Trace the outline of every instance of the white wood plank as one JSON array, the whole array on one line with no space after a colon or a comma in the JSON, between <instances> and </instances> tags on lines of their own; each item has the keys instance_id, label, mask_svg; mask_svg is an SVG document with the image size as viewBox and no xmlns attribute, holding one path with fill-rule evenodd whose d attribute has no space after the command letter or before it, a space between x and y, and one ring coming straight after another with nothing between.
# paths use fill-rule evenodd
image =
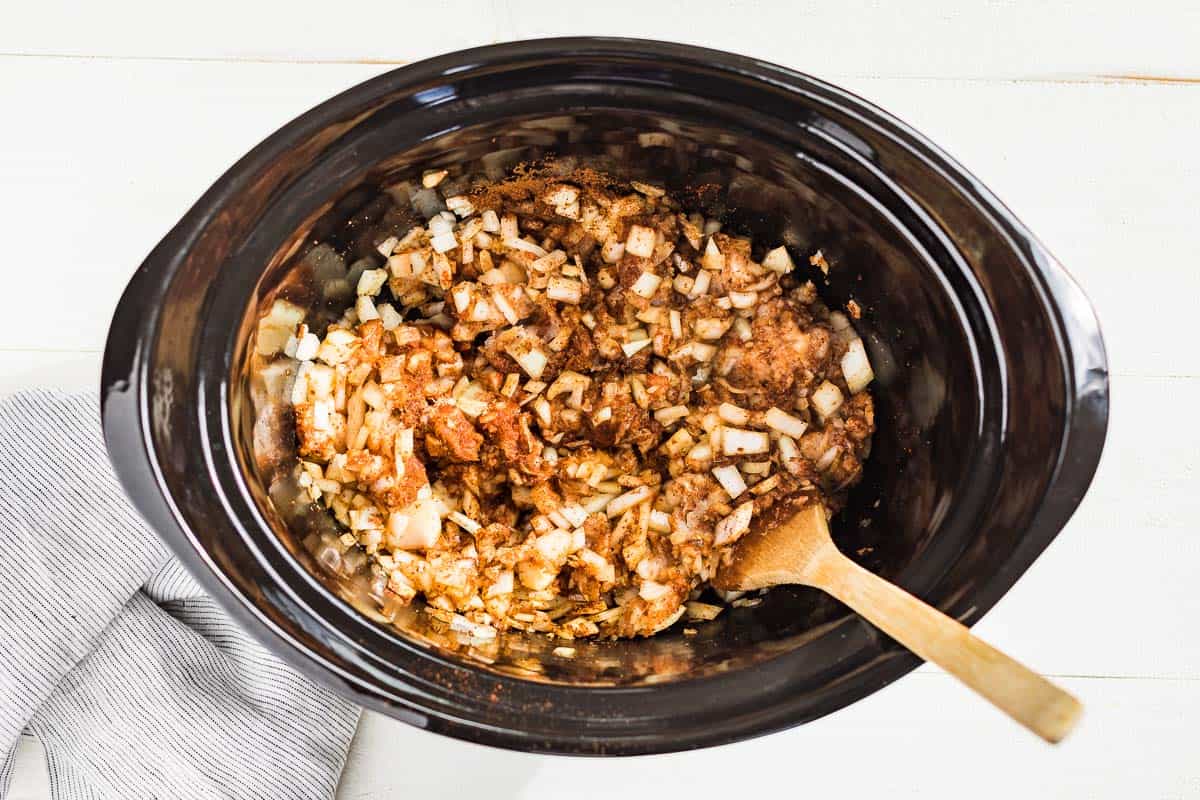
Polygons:
<instances>
[{"instance_id":1,"label":"white wood plank","mask_svg":"<svg viewBox=\"0 0 1200 800\"><path fill-rule=\"evenodd\" d=\"M98 391L102 357L102 352L6 350L0 340L0 398L24 389L41 388L55 388L70 391Z\"/></svg>"},{"instance_id":2,"label":"white wood plank","mask_svg":"<svg viewBox=\"0 0 1200 800\"><path fill-rule=\"evenodd\" d=\"M1083 286L1099 312L1113 372L1144 375L1198 375L1200 360L1192 347L1192 299L1200 294L1200 231L1196 224L1196 209L1200 207L1200 155L1192 143L1200 124L1200 85L1131 86L1087 84L1040 86L1015 83L943 82L847 79L842 83L907 121L955 157L986 184L1034 231Z\"/></svg>"},{"instance_id":3,"label":"white wood plank","mask_svg":"<svg viewBox=\"0 0 1200 800\"><path fill-rule=\"evenodd\" d=\"M1059 748L1047 747L945 676L920 671L856 704L808 725L754 741L689 753L614 761L525 755L471 745L428 734L370 713L364 716L338 796L342 800L371 800L401 796L430 798L501 797L512 800L564 797L605 800L615 797L858 797L889 796L1010 800L1015 797L1094 798L1182 798L1200 795L1192 722L1200 711L1200 696L1194 682L1070 679L1063 682L1088 706L1080 728Z\"/></svg>"},{"instance_id":4,"label":"white wood plank","mask_svg":"<svg viewBox=\"0 0 1200 800\"><path fill-rule=\"evenodd\" d=\"M53 253L71 254L58 275L88 289L60 298L61 322L51 327L37 324L41 310L33 304L19 303L0 321L0 347L99 348L112 310L126 279L145 254L207 186L240 155L288 119L336 91L382 70L380 66L0 59L0 103L25 110L40 124L0 129L0 215L23 220L23 235L9 240L7 254L12 265L42 264ZM853 79L843 83L917 125L955 154L1015 209L1079 278L1101 312L1114 371L1138 375L1200 375L1200 352L1190 346L1192 299L1200 294L1200 239L1193 218L1200 201L1200 157L1190 141L1200 126L1200 86ZM45 278L39 269L9 269L10 298L37 296ZM26 80L31 63L36 64L38 80ZM1155 324L1147 325L1147 309L1155 310Z\"/></svg>"},{"instance_id":5,"label":"white wood plank","mask_svg":"<svg viewBox=\"0 0 1200 800\"><path fill-rule=\"evenodd\" d=\"M0 317L0 348L102 349L111 314L126 283L144 256L222 172L273 130L325 98L381 70L378 66L247 65L0 58L0 105L21 109L38 124L4 125L0 132L0 215L21 221L21 236L10 237L2 272L6 281L4 312ZM55 298L50 308L30 301L46 293ZM56 314L52 325L42 322L48 310Z\"/></svg>"},{"instance_id":6,"label":"white wood plank","mask_svg":"<svg viewBox=\"0 0 1200 800\"><path fill-rule=\"evenodd\" d=\"M985 3L952 3L942 0L900 3L859 0L833 4L819 0L734 0L690 4L683 20L676 4L617 0L601 3L548 3L543 0L465 0L451 5L363 0L347 10L335 5L301 10L282 0L249 3L223 0L188 6L137 0L98 4L48 0L7 15L0 36L0 52L188 58L408 61L468 46L506 40L565 35L618 35L680 40L739 52L825 74L887 76L1019 76L1121 74L1200 75L1200 12L1196 4L1172 0L1148 0L1133 7L1119 0L1007 0Z\"/></svg>"}]
</instances>

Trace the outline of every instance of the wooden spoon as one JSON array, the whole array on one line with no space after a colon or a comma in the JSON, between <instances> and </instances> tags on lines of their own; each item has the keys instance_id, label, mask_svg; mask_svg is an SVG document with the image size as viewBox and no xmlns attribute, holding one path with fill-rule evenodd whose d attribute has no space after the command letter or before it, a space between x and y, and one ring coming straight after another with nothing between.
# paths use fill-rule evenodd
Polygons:
<instances>
[{"instance_id":1,"label":"wooden spoon","mask_svg":"<svg viewBox=\"0 0 1200 800\"><path fill-rule=\"evenodd\" d=\"M1051 743L1057 743L1071 731L1083 710L1078 700L1038 674L977 638L962 624L860 566L839 552L831 539L823 507L818 504L804 508L782 524L747 534L735 547L731 562L719 571L712 585L722 590L751 590L786 584L803 584L821 589L841 601L924 660L940 666L1024 726Z\"/></svg>"}]
</instances>

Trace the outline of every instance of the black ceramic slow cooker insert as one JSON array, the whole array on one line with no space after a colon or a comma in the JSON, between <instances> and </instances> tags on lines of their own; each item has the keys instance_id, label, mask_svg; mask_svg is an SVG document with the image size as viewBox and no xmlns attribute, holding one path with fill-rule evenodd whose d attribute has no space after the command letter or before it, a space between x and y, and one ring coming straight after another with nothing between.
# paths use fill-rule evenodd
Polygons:
<instances>
[{"instance_id":1,"label":"black ceramic slow cooker insert","mask_svg":"<svg viewBox=\"0 0 1200 800\"><path fill-rule=\"evenodd\" d=\"M256 321L277 296L302 297L312 243L354 229L387 185L437 167L503 170L510 164L547 158L608 158L618 172L678 188L704 182L728 187L723 216L730 229L789 246L798 265L816 248L836 267L817 284L832 308L854 299L864 311L856 323L874 364L878 430L865 478L833 525L840 546L870 568L970 625L1006 592L1059 531L1082 498L1098 462L1107 424L1107 366L1097 321L1081 290L1029 232L988 190L919 134L865 101L822 81L753 59L677 44L617 39L550 39L465 50L398 69L350 89L284 126L225 173L151 253L130 282L113 319L103 363L103 417L108 448L119 475L138 508L213 596L246 628L290 664L363 705L437 732L515 749L602 754L664 752L734 741L812 720L862 698L916 667L918 660L832 600L805 588L775 588L758 607L735 609L686 638L677 629L647 640L577 644L574 659L554 658L552 640L514 633L487 653L437 637L414 613L381 619L342 558L323 557L321 524L291 503L279 480L296 442L251 366Z\"/></svg>"}]
</instances>

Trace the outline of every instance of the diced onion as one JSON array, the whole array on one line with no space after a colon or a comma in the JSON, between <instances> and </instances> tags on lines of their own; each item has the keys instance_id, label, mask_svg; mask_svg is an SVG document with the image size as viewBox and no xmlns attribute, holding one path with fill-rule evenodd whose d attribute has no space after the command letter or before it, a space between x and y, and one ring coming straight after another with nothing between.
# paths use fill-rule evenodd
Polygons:
<instances>
[{"instance_id":1,"label":"diced onion","mask_svg":"<svg viewBox=\"0 0 1200 800\"><path fill-rule=\"evenodd\" d=\"M698 337L705 340L716 340L721 338L729 329L732 324L732 319L708 318L698 318L693 325L693 329Z\"/></svg>"},{"instance_id":2,"label":"diced onion","mask_svg":"<svg viewBox=\"0 0 1200 800\"><path fill-rule=\"evenodd\" d=\"M720 546L733 543L748 531L753 512L753 501L747 501L736 507L732 513L716 524L715 531L714 544Z\"/></svg>"},{"instance_id":3,"label":"diced onion","mask_svg":"<svg viewBox=\"0 0 1200 800\"><path fill-rule=\"evenodd\" d=\"M669 533L671 530L669 514L660 510L652 510L650 514L649 526L652 530Z\"/></svg>"},{"instance_id":4,"label":"diced onion","mask_svg":"<svg viewBox=\"0 0 1200 800\"><path fill-rule=\"evenodd\" d=\"M456 196L448 197L445 199L446 207L460 217L467 217L474 213L474 207L470 200L465 196L460 195Z\"/></svg>"},{"instance_id":5,"label":"diced onion","mask_svg":"<svg viewBox=\"0 0 1200 800\"><path fill-rule=\"evenodd\" d=\"M716 244L715 239L710 236L704 253L701 259L701 266L706 270L718 272L722 271L725 266L725 257Z\"/></svg>"},{"instance_id":6,"label":"diced onion","mask_svg":"<svg viewBox=\"0 0 1200 800\"><path fill-rule=\"evenodd\" d=\"M712 468L712 474L728 494L733 500L746 491L747 486L742 475L736 466L728 465Z\"/></svg>"},{"instance_id":7,"label":"diced onion","mask_svg":"<svg viewBox=\"0 0 1200 800\"><path fill-rule=\"evenodd\" d=\"M764 258L762 264L765 268L773 271L781 275L791 272L794 268L794 264L785 246L780 246L768 252Z\"/></svg>"},{"instance_id":8,"label":"diced onion","mask_svg":"<svg viewBox=\"0 0 1200 800\"><path fill-rule=\"evenodd\" d=\"M764 414L764 421L766 425L782 434L795 438L801 437L807 429L807 423L800 419L776 407L772 407Z\"/></svg>"},{"instance_id":9,"label":"diced onion","mask_svg":"<svg viewBox=\"0 0 1200 800\"><path fill-rule=\"evenodd\" d=\"M670 586L654 581L643 581L639 589L638 593L641 598L648 602L653 602L666 596L671 592Z\"/></svg>"},{"instance_id":10,"label":"diced onion","mask_svg":"<svg viewBox=\"0 0 1200 800\"><path fill-rule=\"evenodd\" d=\"M621 495L609 502L605 510L609 517L618 516L637 505L648 500L652 495L652 490L645 486L640 486Z\"/></svg>"},{"instance_id":11,"label":"diced onion","mask_svg":"<svg viewBox=\"0 0 1200 800\"><path fill-rule=\"evenodd\" d=\"M430 243L434 250L439 253L444 253L454 249L458 246L457 238L450 232L435 235L432 239L431 237Z\"/></svg>"},{"instance_id":12,"label":"diced onion","mask_svg":"<svg viewBox=\"0 0 1200 800\"><path fill-rule=\"evenodd\" d=\"M757 292L750 291L746 292L731 291L728 296L731 304L733 308L742 309L746 309L754 307L758 300L758 296Z\"/></svg>"},{"instance_id":13,"label":"diced onion","mask_svg":"<svg viewBox=\"0 0 1200 800\"><path fill-rule=\"evenodd\" d=\"M662 277L650 272L643 272L632 285L631 291L641 297L648 299L653 297L662 282Z\"/></svg>"},{"instance_id":14,"label":"diced onion","mask_svg":"<svg viewBox=\"0 0 1200 800\"><path fill-rule=\"evenodd\" d=\"M828 381L824 381L812 394L810 401L813 407L823 419L830 417L839 410L843 402L843 394L837 386Z\"/></svg>"},{"instance_id":15,"label":"diced onion","mask_svg":"<svg viewBox=\"0 0 1200 800\"><path fill-rule=\"evenodd\" d=\"M653 342L649 338L625 343L621 345L623 351L626 357L631 357L652 343Z\"/></svg>"},{"instance_id":16,"label":"diced onion","mask_svg":"<svg viewBox=\"0 0 1200 800\"><path fill-rule=\"evenodd\" d=\"M625 244L626 252L636 256L648 258L653 254L656 238L656 234L653 229L638 225L631 225Z\"/></svg>"},{"instance_id":17,"label":"diced onion","mask_svg":"<svg viewBox=\"0 0 1200 800\"><path fill-rule=\"evenodd\" d=\"M355 310L358 316L359 322L364 322L380 318L373 302L369 296L365 295L360 295L355 305Z\"/></svg>"},{"instance_id":18,"label":"diced onion","mask_svg":"<svg viewBox=\"0 0 1200 800\"><path fill-rule=\"evenodd\" d=\"M655 419L663 426L668 426L688 416L690 412L686 405L677 405L655 410L654 415Z\"/></svg>"},{"instance_id":19,"label":"diced onion","mask_svg":"<svg viewBox=\"0 0 1200 800\"><path fill-rule=\"evenodd\" d=\"M718 408L718 414L722 420L734 425L745 425L749 423L751 416L749 411L727 402L723 402Z\"/></svg>"},{"instance_id":20,"label":"diced onion","mask_svg":"<svg viewBox=\"0 0 1200 800\"><path fill-rule=\"evenodd\" d=\"M614 264L620 261L624 254L626 246L624 242L611 238L606 240L602 248L601 253L602 259L607 263Z\"/></svg>"},{"instance_id":21,"label":"diced onion","mask_svg":"<svg viewBox=\"0 0 1200 800\"><path fill-rule=\"evenodd\" d=\"M723 453L727 455L741 455L765 453L769 451L769 437L765 432L745 430L736 428L724 427L721 436L721 445Z\"/></svg>"},{"instance_id":22,"label":"diced onion","mask_svg":"<svg viewBox=\"0 0 1200 800\"><path fill-rule=\"evenodd\" d=\"M580 283L574 280L555 276L550 278L546 292L546 296L552 300L573 304L578 304L582 297L582 287Z\"/></svg>"},{"instance_id":23,"label":"diced onion","mask_svg":"<svg viewBox=\"0 0 1200 800\"><path fill-rule=\"evenodd\" d=\"M861 339L857 338L850 343L846 352L842 357L841 366L848 388L852 394L862 391L875 377Z\"/></svg>"},{"instance_id":24,"label":"diced onion","mask_svg":"<svg viewBox=\"0 0 1200 800\"><path fill-rule=\"evenodd\" d=\"M390 257L396 246L399 242L399 238L395 236L389 236L377 245L377 251L386 258Z\"/></svg>"},{"instance_id":25,"label":"diced onion","mask_svg":"<svg viewBox=\"0 0 1200 800\"><path fill-rule=\"evenodd\" d=\"M547 254L543 248L518 237L506 238L503 242L505 246L511 249L527 252L539 258Z\"/></svg>"},{"instance_id":26,"label":"diced onion","mask_svg":"<svg viewBox=\"0 0 1200 800\"><path fill-rule=\"evenodd\" d=\"M482 525L459 511L453 511L446 517L471 535L482 529Z\"/></svg>"},{"instance_id":27,"label":"diced onion","mask_svg":"<svg viewBox=\"0 0 1200 800\"><path fill-rule=\"evenodd\" d=\"M448 171L443 169L430 171L425 172L422 177L422 185L428 189L432 189L442 182L448 176Z\"/></svg>"},{"instance_id":28,"label":"diced onion","mask_svg":"<svg viewBox=\"0 0 1200 800\"><path fill-rule=\"evenodd\" d=\"M311 361L316 355L320 346L320 340L315 334L308 332L298 340L294 353L294 357L301 361Z\"/></svg>"}]
</instances>

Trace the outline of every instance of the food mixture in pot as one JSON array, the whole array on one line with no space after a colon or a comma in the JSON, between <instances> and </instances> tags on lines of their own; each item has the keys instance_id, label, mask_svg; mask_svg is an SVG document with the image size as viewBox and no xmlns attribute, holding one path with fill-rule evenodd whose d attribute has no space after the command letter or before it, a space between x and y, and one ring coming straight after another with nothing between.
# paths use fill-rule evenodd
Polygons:
<instances>
[{"instance_id":1,"label":"food mixture in pot","mask_svg":"<svg viewBox=\"0 0 1200 800\"><path fill-rule=\"evenodd\" d=\"M260 327L260 336L286 329L286 353L300 362L292 392L301 459L299 481L314 502L329 508L345 528L343 543L364 548L390 595L405 603L419 599L457 629L483 639L508 629L551 633L565 638L650 636L680 619L712 619L729 599L706 588L722 560L768 509L822 503L832 514L861 475L874 428L870 364L847 316L823 305L813 284L797 276L786 248L728 235L653 185L621 183L589 172L569 179L520 178L444 198L445 209L420 226L378 243L378 268L360 271L354 305L318 338L281 301ZM426 174L425 189L435 189L445 173Z\"/></svg>"}]
</instances>

